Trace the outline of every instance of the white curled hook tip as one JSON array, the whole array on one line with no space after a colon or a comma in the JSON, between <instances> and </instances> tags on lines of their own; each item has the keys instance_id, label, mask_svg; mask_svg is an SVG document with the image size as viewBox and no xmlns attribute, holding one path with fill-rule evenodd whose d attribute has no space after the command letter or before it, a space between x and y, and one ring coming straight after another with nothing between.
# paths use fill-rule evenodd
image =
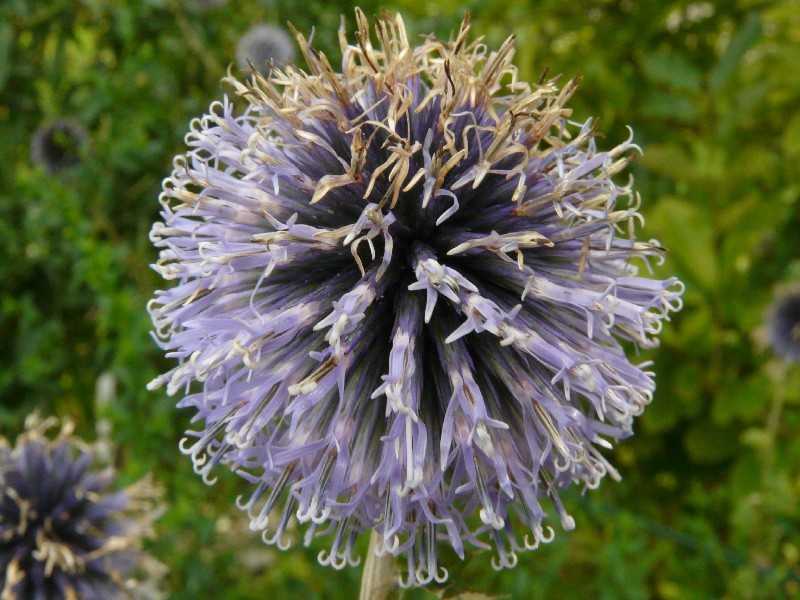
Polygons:
<instances>
[{"instance_id":1,"label":"white curled hook tip","mask_svg":"<svg viewBox=\"0 0 800 600\"><path fill-rule=\"evenodd\" d=\"M324 566L330 566L337 570L342 570L348 563L346 556L342 553L333 550L329 551L323 548L318 554L317 561Z\"/></svg>"},{"instance_id":2,"label":"white curled hook tip","mask_svg":"<svg viewBox=\"0 0 800 600\"><path fill-rule=\"evenodd\" d=\"M218 479L216 476L212 477L210 475L210 471L207 467L202 469L202 473L197 474L201 474L201 478L204 483L209 486L214 485Z\"/></svg>"},{"instance_id":3,"label":"white curled hook tip","mask_svg":"<svg viewBox=\"0 0 800 600\"><path fill-rule=\"evenodd\" d=\"M555 537L555 532L552 527L548 525L544 530L541 526L539 530L539 534L537 537L538 541L546 544L552 542ZM545 530L548 531L548 535L544 534Z\"/></svg>"},{"instance_id":4,"label":"white curled hook tip","mask_svg":"<svg viewBox=\"0 0 800 600\"><path fill-rule=\"evenodd\" d=\"M248 514L250 517L249 527L251 531L265 530L268 525L270 519L268 513L264 514L260 514L255 516L248 511Z\"/></svg>"},{"instance_id":5,"label":"white curled hook tip","mask_svg":"<svg viewBox=\"0 0 800 600\"><path fill-rule=\"evenodd\" d=\"M252 496L245 504L242 504L243 494L241 494L236 497L235 502L235 506L240 510L244 511L248 511L248 514L252 519L252 515L249 514L249 512L253 504L253 500Z\"/></svg>"},{"instance_id":6,"label":"white curled hook tip","mask_svg":"<svg viewBox=\"0 0 800 600\"><path fill-rule=\"evenodd\" d=\"M567 472L570 468L571 464L570 458L566 456L557 455L554 460L554 469L559 473ZM564 463L563 464L559 462L559 459L563 459Z\"/></svg>"},{"instance_id":7,"label":"white curled hook tip","mask_svg":"<svg viewBox=\"0 0 800 600\"><path fill-rule=\"evenodd\" d=\"M492 558L490 562L492 567L495 571L500 571L504 569L510 569L516 566L518 558L515 552L505 552Z\"/></svg>"},{"instance_id":8,"label":"white curled hook tip","mask_svg":"<svg viewBox=\"0 0 800 600\"><path fill-rule=\"evenodd\" d=\"M538 536L534 535L534 539L535 541L533 545L529 542L530 537L527 533L523 537L523 545L526 550L534 550L538 548L540 544L540 540L539 540Z\"/></svg>"},{"instance_id":9,"label":"white curled hook tip","mask_svg":"<svg viewBox=\"0 0 800 600\"><path fill-rule=\"evenodd\" d=\"M407 575L407 579L405 581L401 575L398 579L398 584L400 588L404 589L408 589L412 587L415 583L415 578L413 570L409 570Z\"/></svg>"},{"instance_id":10,"label":"white curled hook tip","mask_svg":"<svg viewBox=\"0 0 800 600\"><path fill-rule=\"evenodd\" d=\"M267 537L269 533L269 530L264 530L261 537L263 542L268 545L274 545L283 551L287 550L291 545L291 541L287 538L283 538L281 530L276 531L272 537Z\"/></svg>"},{"instance_id":11,"label":"white curled hook tip","mask_svg":"<svg viewBox=\"0 0 800 600\"><path fill-rule=\"evenodd\" d=\"M400 541L398 535L393 534L388 538L392 541L389 544L384 537L384 544L380 545L375 548L375 552L376 556L380 557L384 557L388 554L395 556L400 546Z\"/></svg>"},{"instance_id":12,"label":"white curled hook tip","mask_svg":"<svg viewBox=\"0 0 800 600\"><path fill-rule=\"evenodd\" d=\"M331 508L326 506L325 508L320 511L316 514L311 516L312 522L318 525L322 524L327 520L331 513Z\"/></svg>"}]
</instances>

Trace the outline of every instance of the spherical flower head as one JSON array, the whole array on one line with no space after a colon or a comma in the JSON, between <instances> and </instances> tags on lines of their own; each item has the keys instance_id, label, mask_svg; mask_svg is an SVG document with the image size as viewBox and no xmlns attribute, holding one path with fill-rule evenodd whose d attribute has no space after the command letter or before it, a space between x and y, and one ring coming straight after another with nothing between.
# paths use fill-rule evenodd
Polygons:
<instances>
[{"instance_id":1,"label":"spherical flower head","mask_svg":"<svg viewBox=\"0 0 800 600\"><path fill-rule=\"evenodd\" d=\"M353 562L353 538L375 528L385 541L379 551L407 558L404 586L445 580L447 574L437 562L436 545L449 544L462 557L467 544L495 550L495 568L514 566L517 552L553 539L546 512L554 511L567 531L575 525L559 498L559 490L571 484L594 488L605 474L618 475L600 450L631 434L633 420L653 398L653 373L627 359L621 342L651 348L667 314L680 307L681 282L640 277L637 269L663 253L658 245L633 239L639 199L630 186L614 182L638 148L629 140L607 152L596 149L593 123L573 124L566 103L577 85L573 79L560 91L553 80L530 85L519 80L512 64L514 38L492 52L479 40L469 41L469 21L447 42L429 36L412 48L401 18L376 20L377 47L373 45L366 17L358 10L355 44L341 31L342 71L336 73L325 56L296 34L310 73L291 67L242 82L228 76L239 106L225 98L192 124L187 154L179 156L162 194L163 222L155 223L150 237L161 250L156 270L177 285L159 293L149 306L158 342L180 365L151 383L183 396L177 406L195 409L198 426L181 445L205 479L223 462L255 486L239 503L268 543L287 545L286 523L293 517L307 525L305 541L330 533L333 548L319 559L337 568Z\"/></svg>"},{"instance_id":2,"label":"spherical flower head","mask_svg":"<svg viewBox=\"0 0 800 600\"><path fill-rule=\"evenodd\" d=\"M292 39L286 31L274 25L268 24L259 24L247 31L239 40L236 53L238 68L245 73L255 69L263 75L268 75L272 67L282 67L296 58L295 46Z\"/></svg>"},{"instance_id":3,"label":"spherical flower head","mask_svg":"<svg viewBox=\"0 0 800 600\"><path fill-rule=\"evenodd\" d=\"M800 362L800 291L795 290L781 296L773 303L770 313L768 325L769 341L774 352L788 362L793 363Z\"/></svg>"},{"instance_id":4,"label":"spherical flower head","mask_svg":"<svg viewBox=\"0 0 800 600\"><path fill-rule=\"evenodd\" d=\"M31 162L41 167L50 174L55 174L63 170L76 165L80 162L81 153L89 143L89 134L81 124L71 119L57 119L38 128L34 133L31 144L30 153Z\"/></svg>"},{"instance_id":5,"label":"spherical flower head","mask_svg":"<svg viewBox=\"0 0 800 600\"><path fill-rule=\"evenodd\" d=\"M58 425L55 419L40 420L34 415L27 420L25 432L19 436L13 446L0 435L0 596L3 600L58 599L105 600L119 598L157 598L152 581L140 582L132 578L136 571L155 573L152 568L159 564L140 552L141 539L149 533L156 493L146 479L118 492L112 492L113 474L108 470L100 471L92 470L93 448L71 436L72 423L64 422L54 439L47 437L47 431Z\"/></svg>"}]
</instances>

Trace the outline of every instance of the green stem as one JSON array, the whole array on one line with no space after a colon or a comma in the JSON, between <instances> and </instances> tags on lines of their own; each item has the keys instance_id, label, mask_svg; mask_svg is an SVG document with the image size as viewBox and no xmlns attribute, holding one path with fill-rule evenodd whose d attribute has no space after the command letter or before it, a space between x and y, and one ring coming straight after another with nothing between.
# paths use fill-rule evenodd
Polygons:
<instances>
[{"instance_id":1,"label":"green stem","mask_svg":"<svg viewBox=\"0 0 800 600\"><path fill-rule=\"evenodd\" d=\"M774 465L779 425L780 426L785 396L785 383L787 368L787 364L781 361L775 368L775 372L771 374L774 386L774 394L766 422L765 432L766 434L766 445L764 453L764 469L763 471L765 488L774 485Z\"/></svg>"},{"instance_id":2,"label":"green stem","mask_svg":"<svg viewBox=\"0 0 800 600\"><path fill-rule=\"evenodd\" d=\"M383 551L382 556L378 556L376 551L383 546L383 537L373 529L370 535L370 543L365 564L363 569L359 600L385 600L393 586L396 577L394 559L392 555Z\"/></svg>"},{"instance_id":3,"label":"green stem","mask_svg":"<svg viewBox=\"0 0 800 600\"><path fill-rule=\"evenodd\" d=\"M208 76L217 79L224 71L224 67L219 63L214 55L208 51L202 39L193 26L185 16L184 10L179 6L175 0L167 0L167 7L172 14L178 27L186 40L189 46L195 53L203 64Z\"/></svg>"}]
</instances>

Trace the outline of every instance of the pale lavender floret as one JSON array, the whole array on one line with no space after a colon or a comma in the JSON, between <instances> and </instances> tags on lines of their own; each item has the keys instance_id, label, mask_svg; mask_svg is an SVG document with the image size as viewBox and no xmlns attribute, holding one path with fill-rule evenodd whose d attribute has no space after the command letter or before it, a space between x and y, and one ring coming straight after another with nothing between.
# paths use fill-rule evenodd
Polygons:
<instances>
[{"instance_id":1,"label":"pale lavender floret","mask_svg":"<svg viewBox=\"0 0 800 600\"><path fill-rule=\"evenodd\" d=\"M656 243L635 241L639 199L631 185L613 181L639 149L630 139L606 153L596 149L593 122L569 123L564 105L576 86L571 81L560 92L553 81L504 87L500 79L516 81L511 40L494 53L467 39L468 21L450 43L428 38L417 48L410 47L401 19L377 21L380 50L371 46L366 20L358 10L359 44L349 45L342 34L342 74L296 34L311 74L289 67L244 83L228 77L242 110L226 98L192 123L187 150L164 185L162 221L154 225L150 238L161 251L156 269L175 285L150 302L156 341L179 365L150 384L183 396L177 406L194 409L197 426L180 444L206 482L223 462L255 487L237 502L266 542L286 547L291 518L305 525L304 542L321 535L332 539L319 561L337 568L358 562L352 547L357 534L374 529L384 538L379 550L407 558L404 585L422 585L448 577L437 558L437 545L448 544L463 558L467 546L495 549L494 567L513 567L518 552L552 540L547 511L553 511L566 531L576 526L557 494L566 485L595 488L606 474L620 477L600 451L632 433L633 421L652 399L655 386L648 364L634 365L619 342L654 347L663 321L680 308L681 282L640 277L639 270L664 252Z\"/></svg>"}]
</instances>

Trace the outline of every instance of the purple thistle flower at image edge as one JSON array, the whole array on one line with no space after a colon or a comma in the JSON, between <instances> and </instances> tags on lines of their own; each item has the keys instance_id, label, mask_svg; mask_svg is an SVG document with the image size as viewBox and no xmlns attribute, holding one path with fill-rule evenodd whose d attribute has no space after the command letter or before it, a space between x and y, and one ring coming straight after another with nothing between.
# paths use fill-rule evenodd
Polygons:
<instances>
[{"instance_id":1,"label":"purple thistle flower at image edge","mask_svg":"<svg viewBox=\"0 0 800 600\"><path fill-rule=\"evenodd\" d=\"M342 72L295 33L310 72L291 66L242 82L228 74L235 102L226 97L190 126L187 154L177 156L161 197L163 221L154 224L150 238L161 251L155 269L175 286L157 293L149 305L158 344L180 364L149 384L181 397L177 407L194 409L196 426L180 444L206 482L221 462L253 484L253 490L237 502L267 543L287 547L290 519L306 524L304 542L326 535L332 544L318 559L337 568L360 561L352 549L357 535L374 529L383 537L378 552L406 558L405 586L445 581L447 573L437 560L437 547L447 543L463 559L467 545L494 550L494 568L515 566L518 552L553 539L547 517L552 509L566 531L575 527L558 493L571 484L595 489L604 475L620 477L601 452L632 433L633 420L653 398L653 373L627 359L621 342L649 349L669 312L680 309L681 282L640 277L637 270L664 252L657 244L633 239L640 199L629 184L614 183L638 148L629 140L608 151L597 150L593 122L572 123L566 103L577 87L574 79L559 90L554 79L530 85L516 78L513 36L494 52L469 36L469 18L448 42L429 36L411 47L401 17L376 19L377 46L373 46L366 17L358 9L355 44L341 30Z\"/></svg>"},{"instance_id":2,"label":"purple thistle flower at image edge","mask_svg":"<svg viewBox=\"0 0 800 600\"><path fill-rule=\"evenodd\" d=\"M800 362L800 291L794 290L780 296L773 302L768 320L769 341L774 353L790 363Z\"/></svg>"},{"instance_id":3,"label":"purple thistle flower at image edge","mask_svg":"<svg viewBox=\"0 0 800 600\"><path fill-rule=\"evenodd\" d=\"M26 428L13 445L0 435L0 599L5 600L55 599L107 600L117 598L161 598L157 585L164 566L141 552L141 540L150 534L158 493L147 478L119 491L110 491L114 477L110 469L91 470L95 452L93 447L72 436L72 423L65 420L52 440L46 432L60 425L55 418L41 420L35 413L26 419Z\"/></svg>"}]
</instances>

